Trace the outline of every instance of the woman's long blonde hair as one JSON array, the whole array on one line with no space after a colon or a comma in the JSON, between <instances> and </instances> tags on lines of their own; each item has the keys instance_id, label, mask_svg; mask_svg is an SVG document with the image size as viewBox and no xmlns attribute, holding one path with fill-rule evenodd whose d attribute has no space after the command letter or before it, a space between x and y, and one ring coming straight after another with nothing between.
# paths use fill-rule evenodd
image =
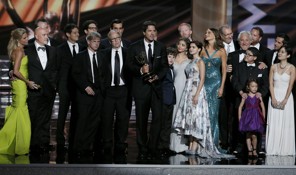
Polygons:
<instances>
[{"instance_id":1,"label":"woman's long blonde hair","mask_svg":"<svg viewBox=\"0 0 296 175\"><path fill-rule=\"evenodd\" d=\"M16 28L18 29L13 29L15 30L11 31L11 36L7 47L8 53L9 58L11 58L11 55L14 49L16 49L18 46L18 41L22 38L23 34L27 33L27 31L23 28Z\"/></svg>"}]
</instances>

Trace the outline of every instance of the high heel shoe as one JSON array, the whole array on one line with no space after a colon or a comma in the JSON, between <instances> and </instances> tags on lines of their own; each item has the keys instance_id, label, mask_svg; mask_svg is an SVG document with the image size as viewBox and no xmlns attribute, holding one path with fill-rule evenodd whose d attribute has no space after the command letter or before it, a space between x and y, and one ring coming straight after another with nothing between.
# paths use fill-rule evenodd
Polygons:
<instances>
[{"instance_id":1,"label":"high heel shoe","mask_svg":"<svg viewBox=\"0 0 296 175\"><path fill-rule=\"evenodd\" d=\"M252 152L253 156L254 159L258 158L258 153L257 155L256 149L252 149L254 150ZM255 155L254 153L255 151Z\"/></svg>"}]
</instances>

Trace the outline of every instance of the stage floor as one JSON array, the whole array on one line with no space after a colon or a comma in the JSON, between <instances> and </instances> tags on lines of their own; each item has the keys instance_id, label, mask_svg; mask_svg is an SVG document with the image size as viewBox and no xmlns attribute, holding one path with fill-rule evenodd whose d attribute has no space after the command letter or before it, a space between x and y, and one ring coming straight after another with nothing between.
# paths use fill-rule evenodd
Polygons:
<instances>
[{"instance_id":1,"label":"stage floor","mask_svg":"<svg viewBox=\"0 0 296 175\"><path fill-rule=\"evenodd\" d=\"M295 166L295 157L291 156L268 156L260 158L254 159L248 159L247 155L243 155L239 156L235 159L206 159L195 156L188 156L181 154L177 154L166 158L161 157L142 160L137 160L138 151L136 143L136 138L135 121L131 119L130 124L128 138L127 140L128 146L126 159L116 162L111 156L106 158L101 157L91 156L84 157L79 160L75 159L75 160L70 159L70 157L66 151L65 154L66 155L57 157L56 145L55 138L56 120L53 118L51 126L51 146L49 154L34 155L22 156L16 156L18 157L10 156L0 155L0 164L54 164L114 164L127 164L134 165L138 164L145 165L143 164L150 165L241 165L260 165L283 166ZM66 123L66 136L69 126L69 120Z\"/></svg>"}]
</instances>

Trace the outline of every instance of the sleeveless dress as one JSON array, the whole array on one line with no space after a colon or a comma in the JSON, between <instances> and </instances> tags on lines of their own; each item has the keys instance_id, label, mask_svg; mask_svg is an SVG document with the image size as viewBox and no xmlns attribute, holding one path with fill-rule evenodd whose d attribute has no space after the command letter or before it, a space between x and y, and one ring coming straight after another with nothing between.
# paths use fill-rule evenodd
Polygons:
<instances>
[{"instance_id":1,"label":"sleeveless dress","mask_svg":"<svg viewBox=\"0 0 296 175\"><path fill-rule=\"evenodd\" d=\"M262 134L264 133L264 124L263 117L262 113L260 109L260 104L261 100L255 96L254 97L248 96L246 100L245 101L245 107L242 113L241 120L240 118L239 125L239 131L244 132L258 132Z\"/></svg>"},{"instance_id":2,"label":"sleeveless dress","mask_svg":"<svg viewBox=\"0 0 296 175\"><path fill-rule=\"evenodd\" d=\"M220 100L217 96L218 96L218 89L220 88L221 84L221 75L220 71L221 63L221 58L213 58L213 55L215 55L218 50L215 50L212 54L212 55L209 55L207 50L205 50L208 57L208 58L204 57L202 58L205 64L206 72L205 78L205 82L204 84L207 96L208 103L209 109L209 113L212 133L215 145L219 147L219 129L218 114L219 110Z\"/></svg>"},{"instance_id":3,"label":"sleeveless dress","mask_svg":"<svg viewBox=\"0 0 296 175\"><path fill-rule=\"evenodd\" d=\"M27 103L26 104L27 96L27 88L26 83L21 80L17 79L17 80L12 81L12 104L6 108L5 113L5 118L4 125L0 132L0 154L15 155L21 155L28 154L30 145L31 129L31 125L30 120ZM24 56L21 61L20 71L25 78L28 78L28 72L27 67L28 61L28 57Z\"/></svg>"},{"instance_id":4,"label":"sleeveless dress","mask_svg":"<svg viewBox=\"0 0 296 175\"><path fill-rule=\"evenodd\" d=\"M199 70L197 66L197 62L202 60L195 59L190 63L188 64L185 70L187 79L185 85L180 101L177 111L175 119L173 122L173 128L181 135L189 135L195 137L198 141L201 146L197 152L200 156L207 158L234 158L235 156L220 153L216 147L213 141L213 137L212 137L210 120L209 116L207 96L203 86L201 90L198 99L197 105L193 105L192 102L193 97L196 93L198 86L200 82L200 75Z\"/></svg>"},{"instance_id":5,"label":"sleeveless dress","mask_svg":"<svg viewBox=\"0 0 296 175\"><path fill-rule=\"evenodd\" d=\"M173 122L176 114L177 108L177 107L180 101L181 96L185 85L186 80L185 69L188 64L191 61L188 59L179 64L175 62L173 66L174 66L174 74L175 76L174 83L176 95L176 104L174 107L174 108L172 120ZM176 153L182 152L188 149L187 143L187 139L177 134L175 130L172 130L170 136L170 149L173 151L178 152Z\"/></svg>"},{"instance_id":6,"label":"sleeveless dress","mask_svg":"<svg viewBox=\"0 0 296 175\"><path fill-rule=\"evenodd\" d=\"M269 99L268 108L267 120L266 139L266 151L267 155L295 155L295 135L294 112L294 102L292 93L291 93L285 106L283 110L279 109L273 108L271 104L271 98ZM291 77L286 72L292 65L288 66L282 74L278 73L278 69L279 63L278 63L275 68L273 80L274 90L274 94L277 101L282 101L285 97L287 90L289 86L289 82Z\"/></svg>"}]
</instances>

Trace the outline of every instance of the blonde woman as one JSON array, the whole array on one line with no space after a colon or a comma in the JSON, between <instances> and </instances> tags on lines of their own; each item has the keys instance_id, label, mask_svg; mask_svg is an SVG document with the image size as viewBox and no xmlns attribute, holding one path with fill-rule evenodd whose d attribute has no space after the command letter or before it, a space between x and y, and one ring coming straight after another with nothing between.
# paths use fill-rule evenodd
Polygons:
<instances>
[{"instance_id":1,"label":"blonde woman","mask_svg":"<svg viewBox=\"0 0 296 175\"><path fill-rule=\"evenodd\" d=\"M31 132L30 121L28 109L26 101L27 99L27 86L33 89L36 85L31 81L28 80L28 72L27 67L28 59L24 51L24 47L28 42L28 35L26 30L22 28L17 28L11 32L11 36L8 45L8 55L13 65L13 73L16 79L12 81L12 104L6 108L5 115L5 122L3 127L0 132L0 154L13 155L24 155L29 153L30 142Z\"/></svg>"}]
</instances>

